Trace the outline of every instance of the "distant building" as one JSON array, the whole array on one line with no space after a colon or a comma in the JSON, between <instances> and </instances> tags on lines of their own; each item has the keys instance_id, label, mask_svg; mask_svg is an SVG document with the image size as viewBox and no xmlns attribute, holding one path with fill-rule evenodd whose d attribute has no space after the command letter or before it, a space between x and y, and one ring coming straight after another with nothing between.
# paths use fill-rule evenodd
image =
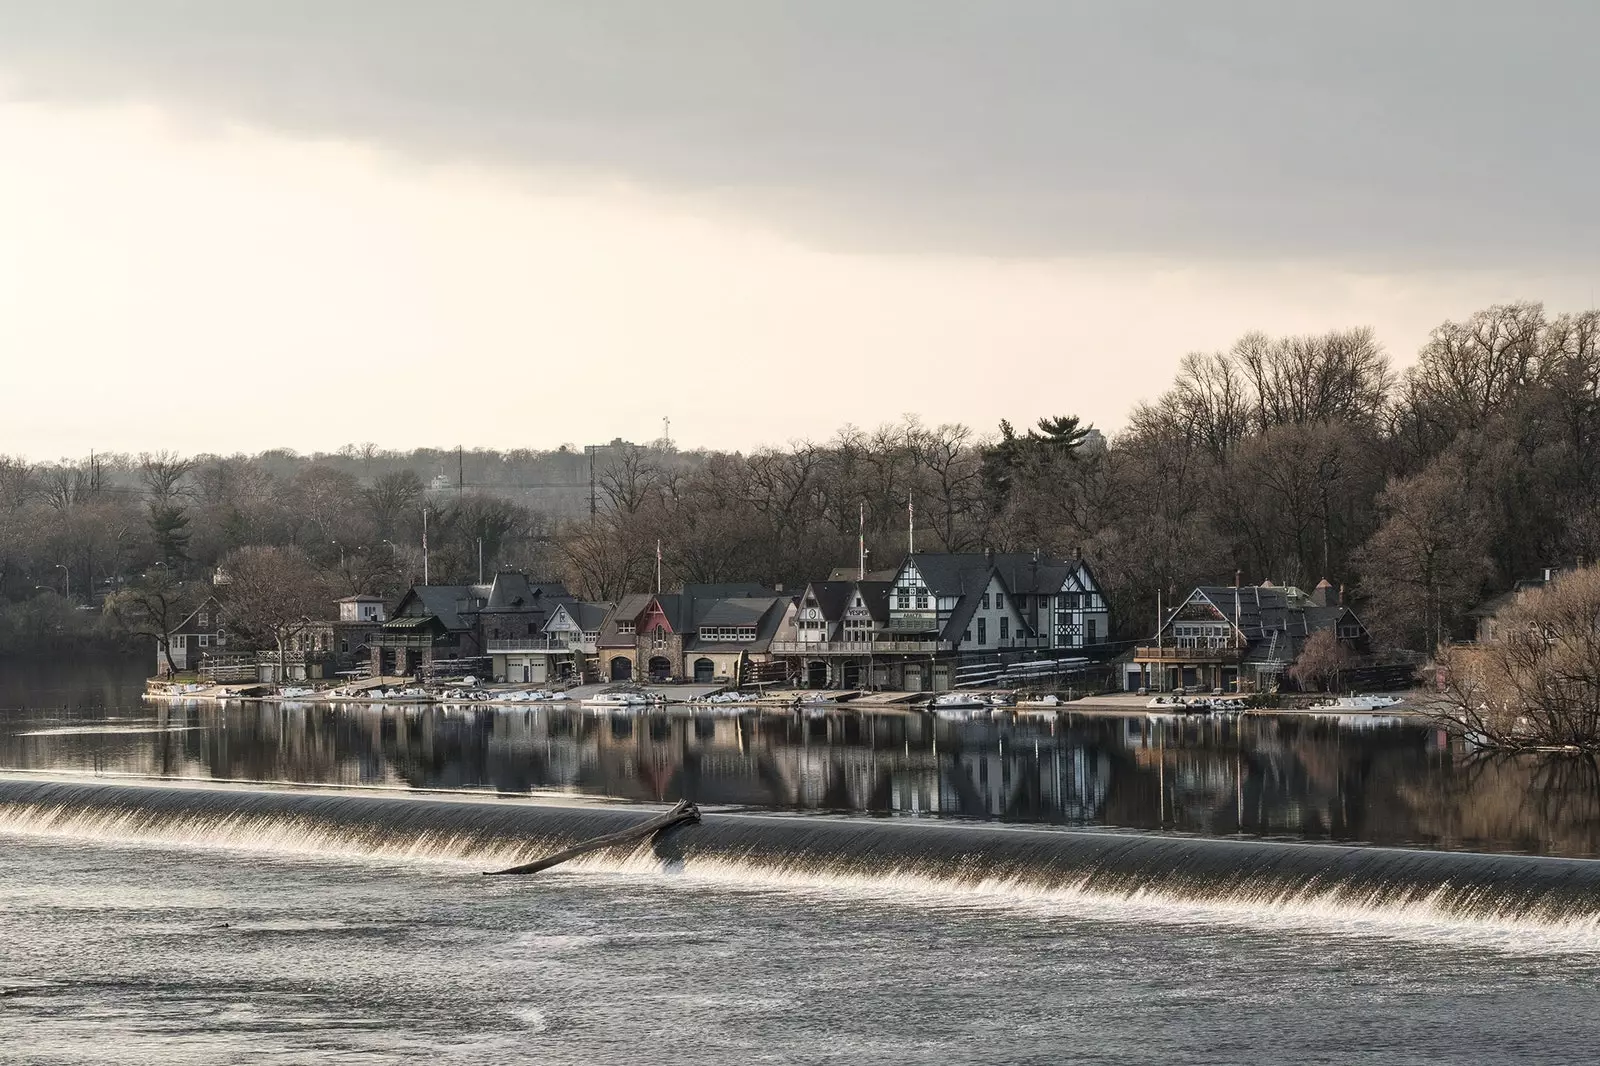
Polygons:
<instances>
[{"instance_id":1,"label":"distant building","mask_svg":"<svg viewBox=\"0 0 1600 1066\"><path fill-rule=\"evenodd\" d=\"M1495 629L1495 614L1528 593L1545 587L1557 579L1567 569L1560 566L1549 566L1542 569L1539 577L1519 579L1509 590L1489 598L1467 612L1467 616L1475 622L1475 639L1480 642L1492 639Z\"/></svg>"},{"instance_id":2,"label":"distant building","mask_svg":"<svg viewBox=\"0 0 1600 1066\"><path fill-rule=\"evenodd\" d=\"M156 639L157 676L171 676L167 652L171 652L171 667L182 673L197 671L205 659L225 652L231 642L223 606L216 596L209 596L171 631Z\"/></svg>"},{"instance_id":3,"label":"distant building","mask_svg":"<svg viewBox=\"0 0 1600 1066\"><path fill-rule=\"evenodd\" d=\"M943 691L956 686L961 665L982 659L997 663L1030 659L1099 657L1110 628L1109 609L1090 567L1083 559L1054 560L1037 553L911 553L896 570L882 572L883 580L848 581L837 570L829 581L812 583L801 598L794 632L780 637L773 650L794 659L796 676L813 687L861 687Z\"/></svg>"},{"instance_id":4,"label":"distant building","mask_svg":"<svg viewBox=\"0 0 1600 1066\"><path fill-rule=\"evenodd\" d=\"M1190 691L1266 691L1275 687L1313 633L1332 628L1340 641L1356 651L1365 651L1371 636L1356 614L1340 602L1331 584L1324 579L1310 596L1295 586L1200 586L1168 613L1150 643L1136 647L1124 674L1124 688L1168 692L1180 687Z\"/></svg>"},{"instance_id":5,"label":"distant building","mask_svg":"<svg viewBox=\"0 0 1600 1066\"><path fill-rule=\"evenodd\" d=\"M744 665L753 660L765 661L770 657L772 640L793 604L792 598L757 584L691 584L674 593L632 594L623 598L603 623L596 642L601 678L612 681L653 680L738 681Z\"/></svg>"},{"instance_id":6,"label":"distant building","mask_svg":"<svg viewBox=\"0 0 1600 1066\"><path fill-rule=\"evenodd\" d=\"M594 660L601 627L615 605L608 603L562 600L550 605L548 617L537 632L521 636L492 637L487 641L495 680L540 684L591 679L597 676Z\"/></svg>"},{"instance_id":7,"label":"distant building","mask_svg":"<svg viewBox=\"0 0 1600 1066\"><path fill-rule=\"evenodd\" d=\"M575 601L560 582L536 582L517 571L500 571L489 584L453 585L415 585L403 596L373 642L372 672L382 676L410 676L417 673L491 671L490 645L538 639L554 606Z\"/></svg>"}]
</instances>

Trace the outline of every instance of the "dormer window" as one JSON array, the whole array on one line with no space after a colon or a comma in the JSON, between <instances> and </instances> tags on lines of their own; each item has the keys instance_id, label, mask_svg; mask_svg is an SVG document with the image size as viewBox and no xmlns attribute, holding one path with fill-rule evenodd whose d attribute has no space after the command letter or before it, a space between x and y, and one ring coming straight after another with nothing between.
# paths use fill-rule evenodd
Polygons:
<instances>
[{"instance_id":1,"label":"dormer window","mask_svg":"<svg viewBox=\"0 0 1600 1066\"><path fill-rule=\"evenodd\" d=\"M636 623L632 621L618 622L618 631L620 635L634 635L636 632Z\"/></svg>"}]
</instances>

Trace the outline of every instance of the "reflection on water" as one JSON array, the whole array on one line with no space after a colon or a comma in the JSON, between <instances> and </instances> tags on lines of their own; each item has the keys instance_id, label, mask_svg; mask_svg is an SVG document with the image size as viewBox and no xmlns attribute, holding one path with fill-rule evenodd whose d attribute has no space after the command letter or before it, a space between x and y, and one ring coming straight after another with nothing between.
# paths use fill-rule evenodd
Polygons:
<instances>
[{"instance_id":1,"label":"reflection on water","mask_svg":"<svg viewBox=\"0 0 1600 1066\"><path fill-rule=\"evenodd\" d=\"M1395 720L1361 723L1302 717L1253 717L1236 722L1066 715L1059 719L956 723L916 715L843 713L807 720L788 715L692 716L682 713L608 717L560 707L446 710L291 704L139 704L137 684L110 667L79 670L67 678L6 673L1 681L0 768L424 788L565 791L640 800L694 799L699 803L802 810L902 813L1231 835L1235 833L1600 857L1600 790L1591 761L1471 756L1434 728Z\"/></svg>"}]
</instances>

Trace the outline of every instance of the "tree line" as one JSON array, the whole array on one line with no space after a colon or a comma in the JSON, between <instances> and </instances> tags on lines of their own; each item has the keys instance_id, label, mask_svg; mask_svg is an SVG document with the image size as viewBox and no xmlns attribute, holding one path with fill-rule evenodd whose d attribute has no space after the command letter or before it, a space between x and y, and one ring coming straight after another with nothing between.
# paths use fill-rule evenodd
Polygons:
<instances>
[{"instance_id":1,"label":"tree line","mask_svg":"<svg viewBox=\"0 0 1600 1066\"><path fill-rule=\"evenodd\" d=\"M747 452L677 451L667 443L511 452L427 450L402 454L354 444L333 455L182 456L164 452L42 464L0 459L0 641L15 646L69 629L85 607L129 586L197 583L240 548L270 546L297 552L336 590L390 593L421 577L424 510L433 581L468 581L503 564L566 580L579 595L606 600L654 585L658 540L666 582L758 580L792 589L856 561L858 534L865 537L871 567L896 565L908 542L911 511L919 550L1082 552L1095 568L1125 637L1151 631L1158 591L1171 598L1200 583L1267 580L1309 588L1324 577L1343 590L1386 645L1425 651L1462 630L1466 610L1486 594L1551 563L1600 559L1600 317L1593 311L1554 315L1536 303L1509 303L1441 324L1402 373L1367 328L1285 338L1249 333L1227 350L1185 355L1170 389L1133 409L1124 429L1107 438L1066 413L1021 429L907 421ZM559 484L558 501L529 494Z\"/></svg>"}]
</instances>

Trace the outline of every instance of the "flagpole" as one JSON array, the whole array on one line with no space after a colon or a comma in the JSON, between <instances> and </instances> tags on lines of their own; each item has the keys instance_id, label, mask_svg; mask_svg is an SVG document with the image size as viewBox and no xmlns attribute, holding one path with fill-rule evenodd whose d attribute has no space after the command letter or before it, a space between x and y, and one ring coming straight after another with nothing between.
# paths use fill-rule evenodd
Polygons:
<instances>
[{"instance_id":1,"label":"flagpole","mask_svg":"<svg viewBox=\"0 0 1600 1066\"><path fill-rule=\"evenodd\" d=\"M858 532L858 581L865 581L865 564L866 552L864 538L864 500L859 505Z\"/></svg>"},{"instance_id":2,"label":"flagpole","mask_svg":"<svg viewBox=\"0 0 1600 1066\"><path fill-rule=\"evenodd\" d=\"M662 553L661 542L658 538L656 546L656 555L657 567L656 582L658 595L662 592Z\"/></svg>"}]
</instances>

